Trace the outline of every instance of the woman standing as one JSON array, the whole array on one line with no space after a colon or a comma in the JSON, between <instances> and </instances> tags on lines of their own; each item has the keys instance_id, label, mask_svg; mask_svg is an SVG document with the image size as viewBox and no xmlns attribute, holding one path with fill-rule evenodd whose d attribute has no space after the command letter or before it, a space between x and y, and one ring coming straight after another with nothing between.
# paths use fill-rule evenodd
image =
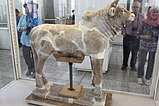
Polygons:
<instances>
[{"instance_id":1,"label":"woman standing","mask_svg":"<svg viewBox=\"0 0 159 106\"><path fill-rule=\"evenodd\" d=\"M158 37L157 32L159 29L158 30L159 16L159 8L155 6L149 8L147 14L147 18L143 20L143 21L139 29L139 34L138 32L140 39L139 56L138 55L139 60L138 69L138 83L140 84L144 84L144 82L147 86L148 85L150 84L150 80L152 76L154 64L155 59L155 55L157 48ZM144 71L144 67L146 62L146 58L148 54L148 63L146 69L146 71ZM144 76L145 74L145 78ZM147 73L144 73L145 72Z\"/></svg>"}]
</instances>

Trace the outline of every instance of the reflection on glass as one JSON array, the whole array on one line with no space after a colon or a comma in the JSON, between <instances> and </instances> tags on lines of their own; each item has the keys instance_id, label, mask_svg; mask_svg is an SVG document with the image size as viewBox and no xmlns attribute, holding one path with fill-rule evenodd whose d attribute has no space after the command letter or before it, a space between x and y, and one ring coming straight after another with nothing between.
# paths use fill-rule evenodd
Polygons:
<instances>
[{"instance_id":1,"label":"reflection on glass","mask_svg":"<svg viewBox=\"0 0 159 106\"><path fill-rule=\"evenodd\" d=\"M0 88L1 88L5 86L10 83L10 82L14 80L14 75L12 62L11 47L10 39L9 30L7 26L7 1L5 0L1 0L0 5L0 11L1 9L0 14Z\"/></svg>"},{"instance_id":2,"label":"reflection on glass","mask_svg":"<svg viewBox=\"0 0 159 106\"><path fill-rule=\"evenodd\" d=\"M103 75L103 89L107 89L119 91L134 93L139 94L149 95L150 91L150 87L145 85L141 85L136 82L138 82L137 71L131 71L131 67L127 67L126 71L121 70L123 58L123 47L122 43L123 37L121 33L119 33L113 43L112 50L107 58L110 58L108 68L104 74ZM67 83L69 83L69 80L68 63L58 62L55 61L51 55L47 60L44 68L44 72L49 80L52 82ZM42 0L43 4L40 4L37 0L37 3L41 6L38 11L42 10L46 11L43 17L42 14L39 14L40 17L53 19L57 16L59 17L65 16L65 11L63 11L64 7L65 4L66 6L66 2L65 0L62 4L61 0L60 1L58 5L58 1L54 0L51 1L51 3L43 3L47 0ZM81 0L76 0L74 6L75 4L76 22L78 22L81 18L82 12L88 9L93 10L93 11L102 7L101 4L104 6L104 4L109 4L104 0L100 1L96 0L90 2L87 0L85 2L81 2ZM80 84L86 86L91 87L90 78L91 80L91 73L85 71L85 68L82 69L82 71L78 71L80 70L75 66L74 75L73 73L74 83L76 84ZM26 78L25 74L27 70L27 67L24 60L21 52L21 48L20 47L21 64L22 72L22 76ZM84 67L88 66L90 63L88 60L88 62L82 66ZM122 2L121 4L123 4L126 8L126 2ZM54 6L58 7L55 10ZM137 61L136 65L138 65L138 58ZM51 14L50 10L52 10ZM130 59L128 62L130 63ZM46 5L41 5L44 4Z\"/></svg>"},{"instance_id":3,"label":"reflection on glass","mask_svg":"<svg viewBox=\"0 0 159 106\"><path fill-rule=\"evenodd\" d=\"M0 11L1 9L0 14L0 27L5 27L6 29L7 25L7 1L6 0L2 0L0 4Z\"/></svg>"}]
</instances>

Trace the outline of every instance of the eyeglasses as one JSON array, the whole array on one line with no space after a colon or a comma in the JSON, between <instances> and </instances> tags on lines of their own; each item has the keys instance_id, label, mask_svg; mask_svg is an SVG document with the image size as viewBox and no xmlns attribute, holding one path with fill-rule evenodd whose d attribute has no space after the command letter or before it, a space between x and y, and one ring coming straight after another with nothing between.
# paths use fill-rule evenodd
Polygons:
<instances>
[{"instance_id":1,"label":"eyeglasses","mask_svg":"<svg viewBox=\"0 0 159 106\"><path fill-rule=\"evenodd\" d=\"M140 8L137 6L132 6L132 8Z\"/></svg>"}]
</instances>

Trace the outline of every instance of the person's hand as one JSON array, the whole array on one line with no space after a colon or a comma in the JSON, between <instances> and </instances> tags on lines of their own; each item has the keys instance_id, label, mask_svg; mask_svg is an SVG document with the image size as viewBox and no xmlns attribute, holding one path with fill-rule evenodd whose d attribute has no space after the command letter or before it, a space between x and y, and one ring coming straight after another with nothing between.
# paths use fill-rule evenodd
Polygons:
<instances>
[{"instance_id":1,"label":"person's hand","mask_svg":"<svg viewBox=\"0 0 159 106\"><path fill-rule=\"evenodd\" d=\"M27 27L22 27L19 29L23 31L27 30Z\"/></svg>"},{"instance_id":2,"label":"person's hand","mask_svg":"<svg viewBox=\"0 0 159 106\"><path fill-rule=\"evenodd\" d=\"M150 35L140 35L140 38L143 39L147 40L150 39Z\"/></svg>"},{"instance_id":3,"label":"person's hand","mask_svg":"<svg viewBox=\"0 0 159 106\"><path fill-rule=\"evenodd\" d=\"M153 36L155 37L159 36L158 35L157 31L153 31Z\"/></svg>"},{"instance_id":4,"label":"person's hand","mask_svg":"<svg viewBox=\"0 0 159 106\"><path fill-rule=\"evenodd\" d=\"M150 39L150 35L145 35L145 39L148 39L146 40Z\"/></svg>"}]
</instances>

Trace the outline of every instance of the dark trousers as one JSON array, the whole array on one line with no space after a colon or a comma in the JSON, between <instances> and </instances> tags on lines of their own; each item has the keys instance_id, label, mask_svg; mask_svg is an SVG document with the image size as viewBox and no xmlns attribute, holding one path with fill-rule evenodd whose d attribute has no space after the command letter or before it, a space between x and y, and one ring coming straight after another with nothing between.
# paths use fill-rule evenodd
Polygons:
<instances>
[{"instance_id":1,"label":"dark trousers","mask_svg":"<svg viewBox=\"0 0 159 106\"><path fill-rule=\"evenodd\" d=\"M27 65L29 73L30 72L31 72L35 73L34 64L33 54L31 48L32 47L28 47L24 45L22 47L23 56Z\"/></svg>"},{"instance_id":2,"label":"dark trousers","mask_svg":"<svg viewBox=\"0 0 159 106\"><path fill-rule=\"evenodd\" d=\"M130 53L131 53L132 57L131 58L130 66L131 68L135 68L135 67L137 56L138 51L139 47L139 39L136 38L132 36L127 36L123 38L123 65L121 66L126 67L128 67L128 61Z\"/></svg>"},{"instance_id":3,"label":"dark trousers","mask_svg":"<svg viewBox=\"0 0 159 106\"><path fill-rule=\"evenodd\" d=\"M155 52L148 52L144 50L139 50L139 56L137 57L139 57L138 72L138 78L143 78L144 74L144 68L146 60L147 54L149 53L148 57L148 61L146 73L145 77L148 81L152 76L153 71L155 56Z\"/></svg>"},{"instance_id":4,"label":"dark trousers","mask_svg":"<svg viewBox=\"0 0 159 106\"><path fill-rule=\"evenodd\" d=\"M18 42L20 48L22 45L20 41L21 37L21 32L17 32L18 36Z\"/></svg>"}]
</instances>

